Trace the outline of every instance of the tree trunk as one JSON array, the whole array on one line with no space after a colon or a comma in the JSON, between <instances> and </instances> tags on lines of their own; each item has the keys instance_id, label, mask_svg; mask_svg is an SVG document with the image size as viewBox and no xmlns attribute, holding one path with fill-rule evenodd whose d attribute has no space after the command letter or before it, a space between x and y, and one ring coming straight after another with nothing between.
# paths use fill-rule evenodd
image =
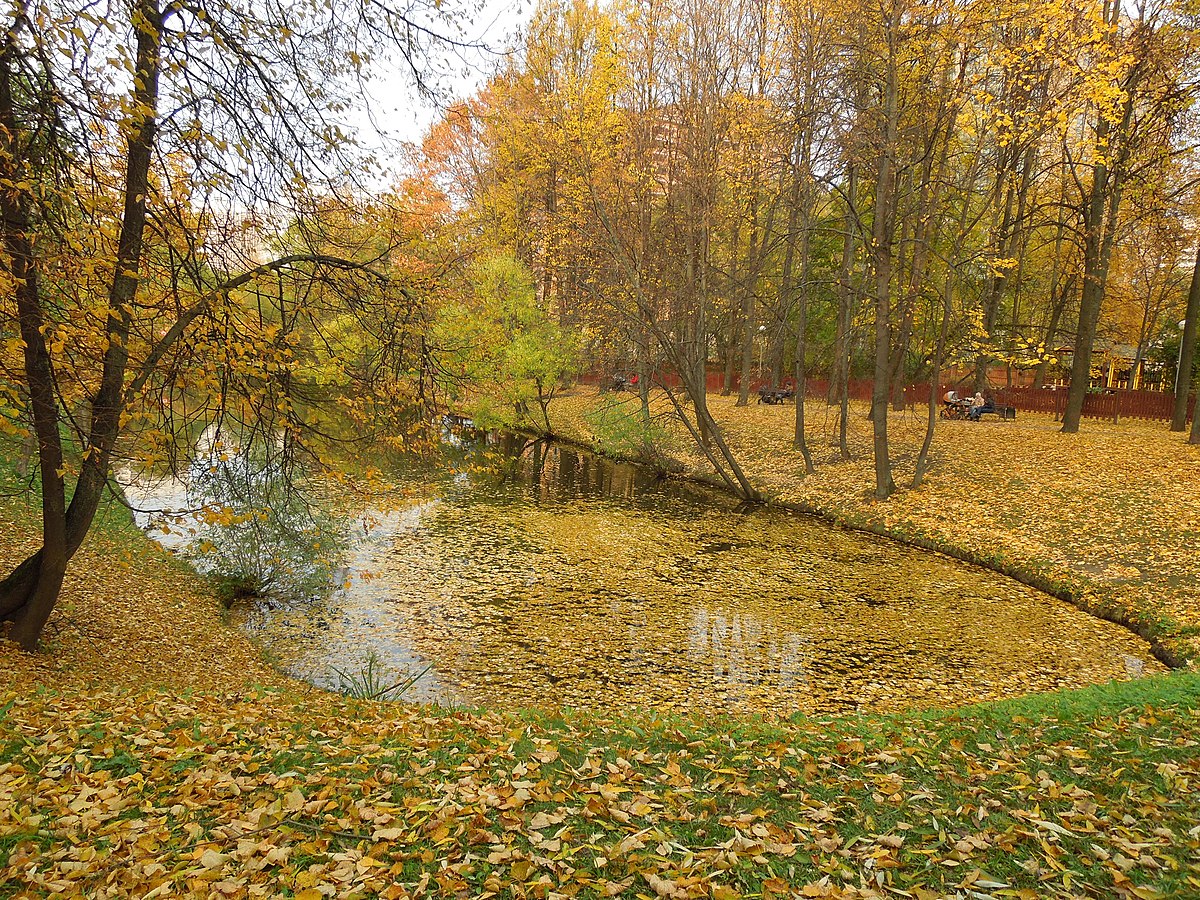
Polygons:
<instances>
[{"instance_id":1,"label":"tree trunk","mask_svg":"<svg viewBox=\"0 0 1200 900\"><path fill-rule=\"evenodd\" d=\"M929 380L930 392L927 410L927 419L926 432L914 468L914 475L911 485L914 490L920 486L927 471L928 455L934 438L937 420L940 409L940 373L945 353L952 311L950 299L950 276L948 275L946 287L943 293L942 316L937 340L934 352Z\"/></svg>"},{"instance_id":2,"label":"tree trunk","mask_svg":"<svg viewBox=\"0 0 1200 900\"><path fill-rule=\"evenodd\" d=\"M806 222L803 246L802 283L798 300L795 372L795 401L796 405L793 446L800 451L804 462L805 474L812 474L816 471L811 452L807 445L805 421L806 377L806 343L809 272L808 227Z\"/></svg>"},{"instance_id":3,"label":"tree trunk","mask_svg":"<svg viewBox=\"0 0 1200 900\"><path fill-rule=\"evenodd\" d=\"M0 616L14 623L9 635L26 650L35 651L40 633L58 597L67 560L67 528L63 457L53 365L47 341L47 327L40 300L40 278L31 221L34 199L30 191L16 186L36 180L38 161L30 156L38 151L35 141L23 142L29 130L17 118L13 95L13 78L20 50L17 33L24 20L23 10L8 30L0 61L0 178L10 187L0 192L0 213L3 217L3 241L12 277L22 343L25 380L29 395L41 479L43 548L26 560L0 584Z\"/></svg>"},{"instance_id":4,"label":"tree trunk","mask_svg":"<svg viewBox=\"0 0 1200 900\"><path fill-rule=\"evenodd\" d=\"M874 381L871 410L872 418L876 499L886 499L895 491L888 445L888 410L891 355L890 289L893 260L893 234L895 210L893 154L896 150L898 130L898 75L896 67L898 32L900 24L898 10L893 9L884 24L888 46L884 87L884 133L878 157L873 229L873 251L875 307L875 350Z\"/></svg>"},{"instance_id":5,"label":"tree trunk","mask_svg":"<svg viewBox=\"0 0 1200 900\"><path fill-rule=\"evenodd\" d=\"M1073 283L1074 275L1069 276L1066 285L1061 285L1062 264L1061 251L1065 226L1065 210L1060 208L1053 253L1053 263L1050 292L1051 304L1051 316L1044 335L1041 360L1037 368L1033 386L1039 389L1043 387L1049 364L1050 355L1053 351L1053 344L1057 335L1058 324L1066 304L1066 298L1070 292L1070 287Z\"/></svg>"},{"instance_id":6,"label":"tree trunk","mask_svg":"<svg viewBox=\"0 0 1200 900\"><path fill-rule=\"evenodd\" d=\"M1117 146L1116 158L1111 168L1102 158L1095 164L1084 220L1084 269L1077 332L1068 393L1061 432L1078 433L1083 405L1090 383L1090 364L1101 307L1104 299L1124 180L1124 164L1129 152L1128 140L1141 72L1141 60L1133 66L1126 85L1121 118L1115 127L1099 113L1096 129L1095 153L1109 152L1112 147ZM1119 19L1121 4L1113 1L1106 9L1114 29Z\"/></svg>"},{"instance_id":7,"label":"tree trunk","mask_svg":"<svg viewBox=\"0 0 1200 900\"><path fill-rule=\"evenodd\" d=\"M153 0L139 0L134 18L138 37L130 120L124 129L127 136L124 206L109 300L106 328L108 339L99 386L92 399L90 432L71 503L64 509L63 459L53 371L45 339L37 264L29 237L30 198L3 193L3 236L16 275L20 275L17 300L25 351L25 371L38 439L43 509L43 547L0 582L0 615L14 623L9 634L27 650L33 650L59 596L66 567L87 534L104 492L112 450L119 434L125 402L125 384L131 311L137 287L146 215L150 163L155 140L162 17ZM18 49L15 28L10 29L0 61L0 125L6 133L2 167L18 166L24 149L16 145L25 127L16 119L11 94L12 66Z\"/></svg>"},{"instance_id":8,"label":"tree trunk","mask_svg":"<svg viewBox=\"0 0 1200 900\"><path fill-rule=\"evenodd\" d=\"M857 199L857 171L852 163L847 167L846 208L843 223L844 228L842 254L837 284L838 314L834 366L828 403L838 405L838 444L841 458L848 461L851 457L848 445L848 386L850 363L850 336L854 309L852 275L857 242L855 237L856 221L854 210Z\"/></svg>"},{"instance_id":9,"label":"tree trunk","mask_svg":"<svg viewBox=\"0 0 1200 900\"><path fill-rule=\"evenodd\" d=\"M1200 320L1200 250L1198 250L1189 290L1177 372L1173 414L1170 427L1172 432L1183 432L1186 427L1187 414L1196 346L1198 320ZM1195 427L1191 435L1195 438Z\"/></svg>"},{"instance_id":10,"label":"tree trunk","mask_svg":"<svg viewBox=\"0 0 1200 900\"><path fill-rule=\"evenodd\" d=\"M741 307L742 311L741 318L744 324L740 354L740 376L738 396L735 406L743 407L748 404L750 385L752 378L754 345L756 340L762 339L757 330L757 312L754 287L757 277L755 258L757 245L758 216L757 209L757 196L751 199L752 209L747 249L747 263L737 282L738 289L742 299Z\"/></svg>"},{"instance_id":11,"label":"tree trunk","mask_svg":"<svg viewBox=\"0 0 1200 900\"><path fill-rule=\"evenodd\" d=\"M789 201L788 227L780 293L780 307L786 310L794 286L793 277L796 249L796 233L799 225L802 234L800 250L801 264L801 284L796 298L797 308L797 327L794 370L796 406L793 445L801 452L806 474L814 474L815 468L805 435L806 345L809 270L810 212L808 197L801 192L801 173L799 167L794 166Z\"/></svg>"},{"instance_id":12,"label":"tree trunk","mask_svg":"<svg viewBox=\"0 0 1200 900\"><path fill-rule=\"evenodd\" d=\"M1115 214L1119 205L1120 187L1115 177L1111 177L1107 166L1102 163L1097 165L1089 200L1085 240L1085 262L1076 337L1068 393L1061 431L1065 433L1078 433L1083 404L1090 385L1090 366L1100 313L1106 290L1109 260L1116 229Z\"/></svg>"}]
</instances>

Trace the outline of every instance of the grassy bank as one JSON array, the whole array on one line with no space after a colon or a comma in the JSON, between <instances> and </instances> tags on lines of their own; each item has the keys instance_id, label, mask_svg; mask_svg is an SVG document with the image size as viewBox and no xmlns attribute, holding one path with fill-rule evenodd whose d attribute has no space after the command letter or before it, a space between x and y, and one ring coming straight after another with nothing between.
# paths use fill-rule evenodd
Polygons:
<instances>
[{"instance_id":1,"label":"grassy bank","mask_svg":"<svg viewBox=\"0 0 1200 900\"><path fill-rule=\"evenodd\" d=\"M281 693L200 694L104 692L10 696L0 708L0 894L83 896L508 897L1171 897L1200 896L1200 768L1195 737L1200 720L1200 676L1176 672L1158 679L939 714L841 718L768 727L752 723L666 719L655 715L531 717L366 704Z\"/></svg>"},{"instance_id":2,"label":"grassy bank","mask_svg":"<svg viewBox=\"0 0 1200 900\"><path fill-rule=\"evenodd\" d=\"M17 654L4 644L4 671L16 684L61 684L87 688L158 686L178 690L229 690L247 683L271 684L279 681L252 646L224 625L222 608L207 584L182 561L173 557L136 528L127 509L112 499L102 505L86 541L68 569L61 599L42 636L46 652L34 658ZM33 491L12 465L0 466L0 569L6 572L38 547L40 509Z\"/></svg>"}]
</instances>

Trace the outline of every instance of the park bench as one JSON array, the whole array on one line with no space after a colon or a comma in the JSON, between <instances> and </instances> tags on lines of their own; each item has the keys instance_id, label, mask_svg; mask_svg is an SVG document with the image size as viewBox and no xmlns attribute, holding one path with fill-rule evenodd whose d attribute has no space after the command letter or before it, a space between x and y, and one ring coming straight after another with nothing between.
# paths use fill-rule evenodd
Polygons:
<instances>
[{"instance_id":1,"label":"park bench","mask_svg":"<svg viewBox=\"0 0 1200 900\"><path fill-rule=\"evenodd\" d=\"M970 400L953 400L943 402L941 413L941 418L949 420L962 420L966 419L970 408Z\"/></svg>"},{"instance_id":2,"label":"park bench","mask_svg":"<svg viewBox=\"0 0 1200 900\"><path fill-rule=\"evenodd\" d=\"M1016 412L1015 407L1009 406L996 406L991 409L985 409L981 414L981 419L983 415L993 415L1002 420L1015 420L1016 416Z\"/></svg>"},{"instance_id":3,"label":"park bench","mask_svg":"<svg viewBox=\"0 0 1200 900\"><path fill-rule=\"evenodd\" d=\"M769 388L765 386L758 389L759 403L763 403L774 405L795 397L795 390L791 387L787 387Z\"/></svg>"},{"instance_id":4,"label":"park bench","mask_svg":"<svg viewBox=\"0 0 1200 900\"><path fill-rule=\"evenodd\" d=\"M963 420L969 418L970 406L970 400L958 400L943 404L940 418L954 420ZM990 409L984 409L980 414L980 419L986 415L993 415L1002 420L1015 420L1016 416L1015 406L996 406Z\"/></svg>"}]
</instances>

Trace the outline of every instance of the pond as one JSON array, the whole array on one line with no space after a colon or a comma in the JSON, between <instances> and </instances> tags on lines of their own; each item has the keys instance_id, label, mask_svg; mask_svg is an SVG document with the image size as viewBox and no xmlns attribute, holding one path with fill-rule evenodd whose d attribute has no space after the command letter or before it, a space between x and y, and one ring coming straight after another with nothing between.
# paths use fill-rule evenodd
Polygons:
<instances>
[{"instance_id":1,"label":"pond","mask_svg":"<svg viewBox=\"0 0 1200 900\"><path fill-rule=\"evenodd\" d=\"M702 713L767 714L938 707L1095 683L1163 670L1141 638L1012 580L950 559L768 508L745 507L720 494L567 448L503 436L456 440L459 465L408 474L417 494L401 508L363 510L350 528L343 583L326 598L294 602L255 602L236 606L233 618L286 672L328 688L361 668L370 654L391 673L426 670L406 696L422 701L495 707L551 706L601 710L634 707ZM168 505L179 486L157 481L131 494L136 505Z\"/></svg>"}]
</instances>

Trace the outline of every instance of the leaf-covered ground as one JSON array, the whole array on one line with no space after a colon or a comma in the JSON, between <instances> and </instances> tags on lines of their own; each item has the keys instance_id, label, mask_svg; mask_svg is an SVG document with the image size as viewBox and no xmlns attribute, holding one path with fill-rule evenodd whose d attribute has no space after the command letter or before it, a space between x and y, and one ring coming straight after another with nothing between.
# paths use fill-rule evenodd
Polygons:
<instances>
[{"instance_id":1,"label":"leaf-covered ground","mask_svg":"<svg viewBox=\"0 0 1200 900\"><path fill-rule=\"evenodd\" d=\"M862 404L852 407L848 431L852 461L842 461L836 443L836 410L812 399L806 405L806 434L818 472L805 478L801 456L792 446L796 408L791 404L735 406L735 397L709 396L709 404L750 478L771 500L812 510L849 525L885 532L986 563L1067 594L1080 606L1134 626L1160 643L1166 655L1182 660L1200 657L1200 466L1200 450L1159 422L1084 420L1079 434L1063 435L1052 416L1020 412L1016 421L939 422L926 480L918 490L908 490L926 422L925 407L890 414L891 450L899 492L885 503L875 502L871 427ZM585 387L557 402L552 422L564 436L590 444L596 440L589 411L614 399ZM709 466L676 431L669 454L693 475L711 478ZM662 427L671 429L665 400L655 399ZM615 395L633 416L637 400L630 395Z\"/></svg>"},{"instance_id":2,"label":"leaf-covered ground","mask_svg":"<svg viewBox=\"0 0 1200 900\"><path fill-rule=\"evenodd\" d=\"M122 509L102 511L98 523L68 570L63 595L42 637L47 652L37 657L17 654L10 645L0 641L0 674L26 682L79 685L83 688L159 686L177 690L238 688L246 683L273 684L281 681L248 642L223 623L220 604L195 574L135 529ZM6 572L34 548L34 508L20 502L0 501L0 569Z\"/></svg>"},{"instance_id":3,"label":"leaf-covered ground","mask_svg":"<svg viewBox=\"0 0 1200 900\"><path fill-rule=\"evenodd\" d=\"M221 618L219 606L187 571L119 523L109 522L85 545L39 658L0 644L0 897L532 897L907 897L911 898L1200 897L1200 675L1191 672L941 713L846 717L767 725L750 721L675 719L650 711L597 716L519 715L355 703L279 679ZM802 481L787 443L791 408L717 406L761 481L779 494L855 521L880 523L1076 580L1107 603L1115 597L1183 624L1200 616L1187 552L1195 546L1198 467L1196 452L1154 427L1085 425L1086 434L1065 439L1047 419L943 428L929 486L882 506L869 501L866 457ZM11 564L30 543L31 511L19 503L0 503L0 562Z\"/></svg>"},{"instance_id":4,"label":"leaf-covered ground","mask_svg":"<svg viewBox=\"0 0 1200 900\"><path fill-rule=\"evenodd\" d=\"M459 897L1019 897L1200 897L1200 769L1196 741L1200 676L1177 674L1076 695L1057 708L1028 703L923 717L847 718L770 728L751 724L664 720L651 714L557 720L301 699L288 693L179 695L115 691L10 697L0 708L0 896Z\"/></svg>"}]
</instances>

